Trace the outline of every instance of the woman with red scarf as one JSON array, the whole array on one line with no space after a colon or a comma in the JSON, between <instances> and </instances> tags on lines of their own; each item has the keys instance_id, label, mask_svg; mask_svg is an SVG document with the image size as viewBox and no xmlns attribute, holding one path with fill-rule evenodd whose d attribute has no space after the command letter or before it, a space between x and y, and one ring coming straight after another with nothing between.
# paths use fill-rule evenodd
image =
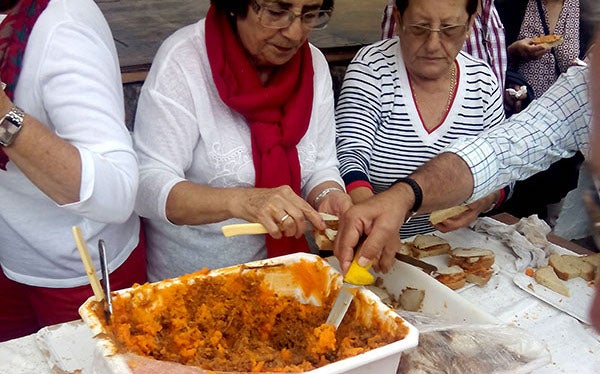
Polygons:
<instances>
[{"instance_id":1,"label":"woman with red scarf","mask_svg":"<svg viewBox=\"0 0 600 374\"><path fill-rule=\"evenodd\" d=\"M339 174L335 148L334 102L328 66L322 54L306 41L311 30L325 27L330 18L333 6L333 0L213 0L205 19L177 31L165 41L157 53L139 98L134 131L134 145L138 153L140 168L140 188L136 204L136 211L144 218L148 242L148 274L150 280L158 280L195 271L205 267L212 269L280 255L309 250L304 234L310 225L323 230L325 225L318 211L339 215L351 205ZM249 235L226 238L221 233L222 225L246 221L262 223L268 231L268 235Z\"/></svg>"},{"instance_id":2,"label":"woman with red scarf","mask_svg":"<svg viewBox=\"0 0 600 374\"><path fill-rule=\"evenodd\" d=\"M108 263L113 290L146 281L144 241L140 239L140 219L132 212L138 185L138 167L130 136L124 123L124 109L119 65L111 32L101 12L92 0L19 0L0 3L0 79L7 85L0 93L0 264L0 341L32 333L43 326L78 319L78 308L93 293L72 233L72 226L79 226L89 247L95 268L100 269L97 245L99 238L106 242Z\"/></svg>"}]
</instances>

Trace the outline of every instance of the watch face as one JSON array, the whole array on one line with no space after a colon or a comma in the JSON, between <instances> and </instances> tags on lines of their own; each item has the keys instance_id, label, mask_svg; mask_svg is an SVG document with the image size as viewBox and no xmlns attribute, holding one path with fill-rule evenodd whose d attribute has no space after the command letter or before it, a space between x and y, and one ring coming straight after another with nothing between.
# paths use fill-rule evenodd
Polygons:
<instances>
[{"instance_id":1,"label":"watch face","mask_svg":"<svg viewBox=\"0 0 600 374\"><path fill-rule=\"evenodd\" d=\"M15 137L20 130L24 115L24 114L18 107L13 107L4 117L0 123L0 145L7 146L13 143Z\"/></svg>"},{"instance_id":2,"label":"watch face","mask_svg":"<svg viewBox=\"0 0 600 374\"><path fill-rule=\"evenodd\" d=\"M5 119L0 126L0 138L12 137L20 130L20 126L15 126L12 122L7 119Z\"/></svg>"}]
</instances>

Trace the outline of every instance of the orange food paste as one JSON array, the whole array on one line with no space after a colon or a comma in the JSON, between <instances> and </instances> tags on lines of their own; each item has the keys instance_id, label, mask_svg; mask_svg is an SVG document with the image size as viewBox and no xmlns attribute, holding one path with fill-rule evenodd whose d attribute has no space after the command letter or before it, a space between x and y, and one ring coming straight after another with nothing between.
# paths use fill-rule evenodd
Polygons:
<instances>
[{"instance_id":1,"label":"orange food paste","mask_svg":"<svg viewBox=\"0 0 600 374\"><path fill-rule=\"evenodd\" d=\"M244 268L232 273L214 275L206 270L181 277L176 281L161 286L161 282L133 287L130 292L113 295L113 314L110 324L105 326L121 353L132 353L161 360L202 367L207 370L238 372L258 372L307 371L402 339L409 331L401 318L396 316L394 326L367 312L370 301L359 294L350 307L347 316L338 329L324 323L337 292L323 292L330 281L322 264L303 260L284 268ZM268 270L288 275L307 298L312 296L324 305L303 304L296 297L280 295L263 281Z\"/></svg>"}]
</instances>

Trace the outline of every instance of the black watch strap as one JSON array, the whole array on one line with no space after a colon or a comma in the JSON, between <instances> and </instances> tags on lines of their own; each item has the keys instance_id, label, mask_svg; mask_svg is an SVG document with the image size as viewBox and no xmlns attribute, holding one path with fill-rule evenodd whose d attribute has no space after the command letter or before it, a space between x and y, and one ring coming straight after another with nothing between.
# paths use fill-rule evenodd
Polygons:
<instances>
[{"instance_id":1,"label":"black watch strap","mask_svg":"<svg viewBox=\"0 0 600 374\"><path fill-rule=\"evenodd\" d=\"M413 191L415 200L413 205L410 211L414 214L419 210L422 204L423 196L422 190L420 186L414 179L407 177L402 177L393 182L390 187L398 183L405 183L409 185Z\"/></svg>"}]
</instances>

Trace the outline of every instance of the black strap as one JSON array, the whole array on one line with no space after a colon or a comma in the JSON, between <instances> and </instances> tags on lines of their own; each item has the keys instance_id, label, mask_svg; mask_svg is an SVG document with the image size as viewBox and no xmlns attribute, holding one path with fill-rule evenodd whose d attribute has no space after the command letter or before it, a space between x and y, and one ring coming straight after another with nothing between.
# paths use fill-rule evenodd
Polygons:
<instances>
[{"instance_id":1,"label":"black strap","mask_svg":"<svg viewBox=\"0 0 600 374\"><path fill-rule=\"evenodd\" d=\"M548 35L551 35L545 14L543 10L542 1L543 0L536 0L537 7L545 34ZM560 75L561 73L560 69L558 65L558 59L556 54L555 47L551 48L551 52L554 57L555 69L557 75Z\"/></svg>"},{"instance_id":2,"label":"black strap","mask_svg":"<svg viewBox=\"0 0 600 374\"><path fill-rule=\"evenodd\" d=\"M414 214L418 211L422 204L423 196L422 190L418 183L414 179L406 177L398 179L392 183L390 187L398 183L405 183L409 185L413 191L415 199L414 203L410 211Z\"/></svg>"}]
</instances>

